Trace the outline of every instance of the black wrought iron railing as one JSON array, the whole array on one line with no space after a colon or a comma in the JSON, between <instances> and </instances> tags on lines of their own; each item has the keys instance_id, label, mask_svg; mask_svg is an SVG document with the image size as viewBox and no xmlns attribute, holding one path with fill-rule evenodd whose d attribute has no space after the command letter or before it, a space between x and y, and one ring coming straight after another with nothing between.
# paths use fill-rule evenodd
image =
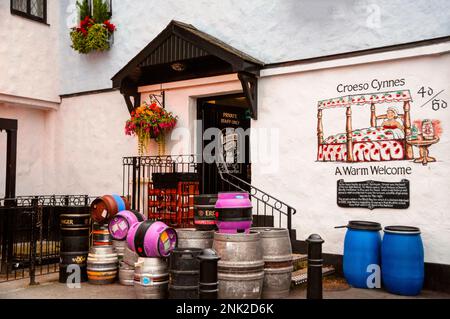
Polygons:
<instances>
[{"instance_id":1,"label":"black wrought iron railing","mask_svg":"<svg viewBox=\"0 0 450 319\"><path fill-rule=\"evenodd\" d=\"M133 209L139 210L152 219L158 219L178 227L188 227L193 225L193 197L203 189L201 175L202 165L197 155L169 155L165 156L153 156L127 157L123 158L123 195L129 199ZM295 209L291 206L234 175L219 169L218 182L222 191L249 191L253 205L254 225L266 227L274 226L292 229L292 216L296 213Z\"/></svg>"},{"instance_id":2,"label":"black wrought iron railing","mask_svg":"<svg viewBox=\"0 0 450 319\"><path fill-rule=\"evenodd\" d=\"M60 235L59 214L69 212L71 207L85 207L89 206L93 198L86 195L50 195L48 196L22 196L10 199L0 199L0 282L21 279L30 278L30 284L34 284L36 276L58 272L60 255Z\"/></svg>"},{"instance_id":3,"label":"black wrought iron railing","mask_svg":"<svg viewBox=\"0 0 450 319\"><path fill-rule=\"evenodd\" d=\"M153 156L127 157L123 158L123 194L130 202L132 208L140 211L146 215L151 219L160 220L173 226L180 227L187 227L193 225L193 197L199 193L199 178L197 161L195 155L182 155L172 156L169 155L165 156Z\"/></svg>"}]
</instances>

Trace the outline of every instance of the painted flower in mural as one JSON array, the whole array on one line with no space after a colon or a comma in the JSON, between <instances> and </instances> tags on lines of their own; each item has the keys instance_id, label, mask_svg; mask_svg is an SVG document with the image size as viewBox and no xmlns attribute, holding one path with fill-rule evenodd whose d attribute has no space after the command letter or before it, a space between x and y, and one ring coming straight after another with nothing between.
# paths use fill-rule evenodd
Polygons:
<instances>
[{"instance_id":1,"label":"painted flower in mural","mask_svg":"<svg viewBox=\"0 0 450 319\"><path fill-rule=\"evenodd\" d=\"M169 112L165 109L157 105L156 101L153 101L149 104L144 102L144 103L131 112L131 118L126 122L125 129L125 135L137 136L139 141L139 153L142 154L144 149L146 149L149 141L151 139L158 141L167 133L171 131L177 125L177 116L174 116L172 112Z\"/></svg>"}]
</instances>

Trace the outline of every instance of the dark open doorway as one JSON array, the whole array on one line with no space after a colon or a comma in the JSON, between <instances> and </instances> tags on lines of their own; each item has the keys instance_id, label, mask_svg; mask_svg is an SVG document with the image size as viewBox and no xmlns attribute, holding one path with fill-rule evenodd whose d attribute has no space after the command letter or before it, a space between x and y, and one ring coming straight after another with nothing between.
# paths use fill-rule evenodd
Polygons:
<instances>
[{"instance_id":1,"label":"dark open doorway","mask_svg":"<svg viewBox=\"0 0 450 319\"><path fill-rule=\"evenodd\" d=\"M202 155L202 163L200 166L201 185L200 185L202 193L209 194L213 194L223 191L228 191L231 186L227 183L222 181L219 175L218 168L216 163L208 163L203 152L208 145L214 141L218 144L223 151L226 169L232 174L251 184L250 143L250 136L249 131L251 120L251 114L249 110L247 102L243 94L234 94L232 95L216 96L199 99L197 105L197 117L201 122L202 127L200 131L202 135L198 137L198 153ZM205 139L203 135L207 130L212 128L216 128L220 130L219 141L216 141L214 136L209 139ZM229 128L237 130L240 127L245 134L238 137L236 131L230 131ZM214 151L211 155L216 155Z\"/></svg>"},{"instance_id":2,"label":"dark open doorway","mask_svg":"<svg viewBox=\"0 0 450 319\"><path fill-rule=\"evenodd\" d=\"M16 194L16 170L17 148L17 129L18 127L17 120L8 119L4 119L0 118L0 132L6 131L7 136L6 139L6 161L5 184L5 191L4 198L15 198Z\"/></svg>"}]
</instances>

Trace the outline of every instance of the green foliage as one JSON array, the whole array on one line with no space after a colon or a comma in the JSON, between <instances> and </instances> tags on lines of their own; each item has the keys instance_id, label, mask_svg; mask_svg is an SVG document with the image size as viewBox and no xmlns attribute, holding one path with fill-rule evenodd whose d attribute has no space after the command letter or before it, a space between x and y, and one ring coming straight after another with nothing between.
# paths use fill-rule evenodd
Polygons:
<instances>
[{"instance_id":1,"label":"green foliage","mask_svg":"<svg viewBox=\"0 0 450 319\"><path fill-rule=\"evenodd\" d=\"M79 11L80 19L81 20L82 20L87 16L91 17L91 12L89 4L89 0L82 0L82 2L77 1L77 6Z\"/></svg>"},{"instance_id":2,"label":"green foliage","mask_svg":"<svg viewBox=\"0 0 450 319\"><path fill-rule=\"evenodd\" d=\"M88 28L87 35L85 35L77 29L73 30L70 35L72 40L72 48L81 53L86 54L92 51L99 51L99 52L107 50L110 48L109 37L109 33L107 29L101 24L95 24Z\"/></svg>"},{"instance_id":3,"label":"green foliage","mask_svg":"<svg viewBox=\"0 0 450 319\"><path fill-rule=\"evenodd\" d=\"M109 10L109 6L106 0L93 0L93 20L97 23L102 23L105 21L110 19L111 17Z\"/></svg>"}]
</instances>

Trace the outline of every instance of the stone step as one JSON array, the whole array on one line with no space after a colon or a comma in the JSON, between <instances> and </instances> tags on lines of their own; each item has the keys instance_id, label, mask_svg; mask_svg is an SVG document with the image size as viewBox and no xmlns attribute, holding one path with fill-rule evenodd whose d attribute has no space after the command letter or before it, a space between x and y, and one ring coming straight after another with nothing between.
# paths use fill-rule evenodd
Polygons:
<instances>
[{"instance_id":1,"label":"stone step","mask_svg":"<svg viewBox=\"0 0 450 319\"><path fill-rule=\"evenodd\" d=\"M307 261L307 255L301 254L296 254L294 253L292 254L293 258L293 263L297 263Z\"/></svg>"},{"instance_id":2,"label":"stone step","mask_svg":"<svg viewBox=\"0 0 450 319\"><path fill-rule=\"evenodd\" d=\"M307 268L303 268L292 273L292 278L291 283L296 286L307 282ZM322 269L322 276L324 277L333 274L335 271L334 267L330 266L324 266Z\"/></svg>"}]
</instances>

